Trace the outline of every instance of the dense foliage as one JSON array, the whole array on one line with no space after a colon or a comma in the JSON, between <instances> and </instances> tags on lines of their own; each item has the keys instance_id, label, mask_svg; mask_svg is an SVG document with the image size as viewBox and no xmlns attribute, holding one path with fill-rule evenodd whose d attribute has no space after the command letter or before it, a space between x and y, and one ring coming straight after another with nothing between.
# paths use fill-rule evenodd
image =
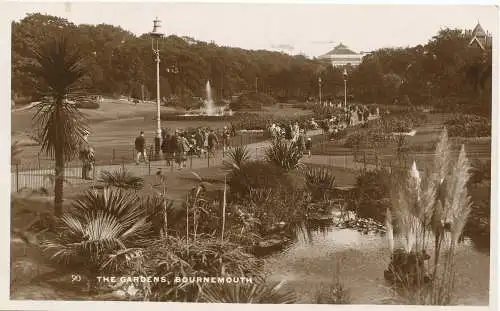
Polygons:
<instances>
[{"instance_id":1,"label":"dense foliage","mask_svg":"<svg viewBox=\"0 0 500 311\"><path fill-rule=\"evenodd\" d=\"M389 171L383 170L379 170L367 171L358 176L356 183L356 192L354 198L350 203L351 209L355 210L358 216L362 218L370 218L382 222L385 220L386 210L391 207L390 195L391 183L391 177Z\"/></svg>"},{"instance_id":2,"label":"dense foliage","mask_svg":"<svg viewBox=\"0 0 500 311\"><path fill-rule=\"evenodd\" d=\"M250 92L241 95L231 102L230 107L232 110L253 109L260 108L263 106L270 106L276 104L275 99L268 95L264 93Z\"/></svg>"},{"instance_id":3,"label":"dense foliage","mask_svg":"<svg viewBox=\"0 0 500 311\"><path fill-rule=\"evenodd\" d=\"M479 49L469 46L471 37L461 30L455 29L442 29L425 44L406 48L386 48L380 49L365 57L361 65L351 73L351 82L355 99L369 103L375 102L382 105L391 104L421 106L431 106L443 111L473 111L478 114L491 115L491 67L492 51L490 46L484 52Z\"/></svg>"},{"instance_id":4,"label":"dense foliage","mask_svg":"<svg viewBox=\"0 0 500 311\"><path fill-rule=\"evenodd\" d=\"M348 68L349 74L348 92L358 101L366 103L433 106L442 110L465 110L486 115L490 115L491 91L491 47L484 52L468 46L470 39L462 30L443 29L426 44L405 48L382 48L366 56L358 68ZM256 102L266 105L272 102L272 98L260 98L268 94L281 103L295 98L300 101L317 97L317 78L321 75L323 83L322 91L324 100L333 101L343 98L344 81L341 69L315 59L261 50L253 51L227 47L172 35L165 38L161 43L162 61L160 86L167 102L173 97L177 98L204 97L203 85L210 79L216 100L255 91L261 94ZM36 13L27 15L24 19L12 23L12 88L14 99L32 96L33 77L26 73L25 68L32 60L28 52L30 47L44 41L50 35L66 32L76 39L79 51L86 56L85 64L89 72L82 83L90 93L124 95L139 98L154 98L156 89L154 64L150 39L146 34L137 36L119 27L104 24L96 25L76 25L65 19ZM241 101L244 106L253 105L255 98L243 96ZM167 69L173 66L178 68L177 74Z\"/></svg>"},{"instance_id":5,"label":"dense foliage","mask_svg":"<svg viewBox=\"0 0 500 311\"><path fill-rule=\"evenodd\" d=\"M293 183L290 176L286 174L286 172L283 168L269 164L265 162L252 161L243 164L237 169L232 171L229 181L230 190L233 195L245 197L249 195L252 189L276 189L281 187L290 188L292 187Z\"/></svg>"},{"instance_id":6,"label":"dense foliage","mask_svg":"<svg viewBox=\"0 0 500 311\"><path fill-rule=\"evenodd\" d=\"M463 114L459 114L449 120L445 122L445 124L448 130L450 137L456 137L454 136L465 137L486 137L491 136L491 118L487 118L474 115Z\"/></svg>"}]
</instances>

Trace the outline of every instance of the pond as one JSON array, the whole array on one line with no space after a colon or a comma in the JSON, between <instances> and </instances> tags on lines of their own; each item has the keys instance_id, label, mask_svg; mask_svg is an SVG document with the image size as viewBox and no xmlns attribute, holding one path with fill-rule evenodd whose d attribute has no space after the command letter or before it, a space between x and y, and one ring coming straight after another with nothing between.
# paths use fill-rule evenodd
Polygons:
<instances>
[{"instance_id":1,"label":"pond","mask_svg":"<svg viewBox=\"0 0 500 311\"><path fill-rule=\"evenodd\" d=\"M397 299L396 295L384 279L384 271L387 267L390 255L387 247L388 243L385 237L374 233L365 234L352 229L340 229L331 225L325 225L315 228L309 227L297 233L297 241L283 252L267 257L265 267L269 281L285 281L285 287L296 292L300 303L315 303L315 296L320 289L334 283L337 273L337 261L340 260L340 279L346 289L348 289L352 304L383 304L396 303ZM456 279L453 304L462 305L476 305L487 306L489 302L489 270L490 258L488 253L481 252L475 248L470 240L466 239L458 248L456 255Z\"/></svg>"}]
</instances>

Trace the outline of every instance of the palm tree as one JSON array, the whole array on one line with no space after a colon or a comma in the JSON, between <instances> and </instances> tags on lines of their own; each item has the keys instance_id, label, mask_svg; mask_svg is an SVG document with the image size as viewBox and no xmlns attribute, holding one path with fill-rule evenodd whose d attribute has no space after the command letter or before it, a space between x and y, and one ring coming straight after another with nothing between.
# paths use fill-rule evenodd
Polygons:
<instances>
[{"instance_id":1,"label":"palm tree","mask_svg":"<svg viewBox=\"0 0 500 311\"><path fill-rule=\"evenodd\" d=\"M72 50L67 37L61 36L41 44L33 50L35 63L30 70L37 81L35 87L38 93L52 99L40 103L35 106L36 112L33 118L34 123L40 129L41 150L49 156L55 156L55 192L54 207L56 216L62 216L63 185L65 161L71 160L77 153L79 144L87 130L86 121L82 113L72 104L64 100L68 94L75 92L77 83L84 76L85 72L81 65L83 58L76 50Z\"/></svg>"},{"instance_id":2,"label":"palm tree","mask_svg":"<svg viewBox=\"0 0 500 311\"><path fill-rule=\"evenodd\" d=\"M151 225L148 221L148 217L138 197L132 192L128 192L121 189L105 188L103 192L89 191L79 199L72 204L72 209L60 218L61 234L55 238L44 242L44 249L50 254L52 259L70 268L78 269L82 272L94 274L104 269L108 271L115 271L126 264L132 253L137 253L151 235Z\"/></svg>"}]
</instances>

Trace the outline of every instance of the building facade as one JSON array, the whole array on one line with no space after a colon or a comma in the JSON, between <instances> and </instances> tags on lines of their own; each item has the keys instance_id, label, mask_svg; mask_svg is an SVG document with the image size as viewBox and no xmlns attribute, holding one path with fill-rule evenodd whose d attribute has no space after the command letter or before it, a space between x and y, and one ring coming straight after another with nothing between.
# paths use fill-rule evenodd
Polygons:
<instances>
[{"instance_id":1,"label":"building facade","mask_svg":"<svg viewBox=\"0 0 500 311\"><path fill-rule=\"evenodd\" d=\"M465 31L465 35L470 39L469 44L470 47L474 47L479 48L484 51L485 50L489 48L491 48L492 42L492 35L488 32L483 29L479 22L478 22L474 29L471 31L472 30L467 30Z\"/></svg>"},{"instance_id":2,"label":"building facade","mask_svg":"<svg viewBox=\"0 0 500 311\"><path fill-rule=\"evenodd\" d=\"M352 66L354 67L359 65L362 61L363 56L367 54L362 52L361 53L357 53L348 48L346 45L341 43L335 47L329 52L318 57L319 59L331 62L332 66L335 67Z\"/></svg>"}]
</instances>

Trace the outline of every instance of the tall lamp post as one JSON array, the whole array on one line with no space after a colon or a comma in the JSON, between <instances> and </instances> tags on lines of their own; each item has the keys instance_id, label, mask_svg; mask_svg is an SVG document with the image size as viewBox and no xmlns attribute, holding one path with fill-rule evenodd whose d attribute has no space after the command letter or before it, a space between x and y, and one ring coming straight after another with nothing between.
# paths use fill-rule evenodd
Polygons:
<instances>
[{"instance_id":1,"label":"tall lamp post","mask_svg":"<svg viewBox=\"0 0 500 311\"><path fill-rule=\"evenodd\" d=\"M156 65L157 69L156 75L157 89L157 126L155 140L155 154L157 160L160 154L161 140L161 128L160 107L161 103L160 102L160 77L159 70L160 64L159 45L159 41L163 36L164 34L160 32L159 27L160 29L160 21L157 17L153 22L154 23L152 32L149 33L152 39L152 49L155 56ZM154 47L156 42L156 48Z\"/></svg>"},{"instance_id":2,"label":"tall lamp post","mask_svg":"<svg viewBox=\"0 0 500 311\"><path fill-rule=\"evenodd\" d=\"M346 69L345 68L343 73L344 81L344 93L345 95L344 106L347 107L347 82L348 74Z\"/></svg>"},{"instance_id":3,"label":"tall lamp post","mask_svg":"<svg viewBox=\"0 0 500 311\"><path fill-rule=\"evenodd\" d=\"M322 102L322 98L321 87L322 81L321 77L318 77L319 93L319 102L320 106Z\"/></svg>"}]
</instances>

